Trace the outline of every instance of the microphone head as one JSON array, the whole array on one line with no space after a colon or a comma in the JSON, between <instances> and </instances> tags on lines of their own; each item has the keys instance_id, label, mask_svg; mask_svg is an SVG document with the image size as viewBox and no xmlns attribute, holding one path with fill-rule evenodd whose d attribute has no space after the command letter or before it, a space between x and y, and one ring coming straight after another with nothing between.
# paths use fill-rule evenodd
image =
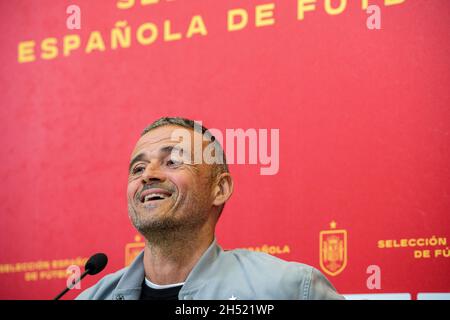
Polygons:
<instances>
[{"instance_id":1,"label":"microphone head","mask_svg":"<svg viewBox=\"0 0 450 320\"><path fill-rule=\"evenodd\" d=\"M100 272L106 267L108 260L107 256L105 254L101 253L97 253L89 258L85 265L85 269L89 275L94 275Z\"/></svg>"}]
</instances>

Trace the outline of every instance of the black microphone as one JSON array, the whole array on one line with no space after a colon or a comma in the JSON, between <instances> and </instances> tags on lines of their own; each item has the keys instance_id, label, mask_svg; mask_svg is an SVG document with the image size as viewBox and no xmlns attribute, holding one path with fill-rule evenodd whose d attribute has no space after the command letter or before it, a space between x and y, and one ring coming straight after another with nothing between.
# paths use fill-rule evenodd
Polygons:
<instances>
[{"instance_id":1,"label":"black microphone","mask_svg":"<svg viewBox=\"0 0 450 320\"><path fill-rule=\"evenodd\" d=\"M65 294L70 290L80 281L87 275L93 275L97 274L103 270L106 266L108 261L108 259L106 255L102 253L97 253L89 258L85 265L85 270L79 279L78 279L70 286L64 289L59 295L54 298L54 300L58 300Z\"/></svg>"}]
</instances>

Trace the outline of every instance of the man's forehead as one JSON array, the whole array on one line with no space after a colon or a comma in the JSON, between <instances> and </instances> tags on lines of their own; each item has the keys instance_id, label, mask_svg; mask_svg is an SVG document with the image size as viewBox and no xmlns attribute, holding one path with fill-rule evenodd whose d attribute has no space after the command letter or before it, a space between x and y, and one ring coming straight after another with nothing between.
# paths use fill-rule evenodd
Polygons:
<instances>
[{"instance_id":1,"label":"man's forehead","mask_svg":"<svg viewBox=\"0 0 450 320\"><path fill-rule=\"evenodd\" d=\"M145 134L138 140L134 149L132 153L132 157L139 153L144 152L152 152L157 151L161 146L174 145L179 144L183 142L183 136L193 138L194 131L195 130L179 126L171 125L166 125L151 130ZM183 130L183 135L180 135L178 130ZM199 132L194 134L200 134Z\"/></svg>"}]
</instances>

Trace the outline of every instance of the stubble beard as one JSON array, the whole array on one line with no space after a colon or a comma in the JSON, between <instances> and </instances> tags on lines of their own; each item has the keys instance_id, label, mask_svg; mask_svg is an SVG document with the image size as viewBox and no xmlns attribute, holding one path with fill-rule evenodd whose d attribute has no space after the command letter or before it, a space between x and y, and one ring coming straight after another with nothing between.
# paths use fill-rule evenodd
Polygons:
<instances>
[{"instance_id":1,"label":"stubble beard","mask_svg":"<svg viewBox=\"0 0 450 320\"><path fill-rule=\"evenodd\" d=\"M184 243L187 245L196 236L198 232L208 220L207 214L200 204L199 199L193 199L193 205L188 207L180 214L174 212L169 214L164 212L156 214L137 209L137 208L128 202L128 211L130 219L133 225L137 230L146 240L148 245L156 246L162 248L170 248Z\"/></svg>"}]
</instances>

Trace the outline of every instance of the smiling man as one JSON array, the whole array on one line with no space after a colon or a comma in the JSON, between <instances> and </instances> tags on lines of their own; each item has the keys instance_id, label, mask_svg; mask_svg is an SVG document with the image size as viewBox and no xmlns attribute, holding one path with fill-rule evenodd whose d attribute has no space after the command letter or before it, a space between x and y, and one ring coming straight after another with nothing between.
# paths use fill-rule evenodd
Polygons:
<instances>
[{"instance_id":1,"label":"smiling man","mask_svg":"<svg viewBox=\"0 0 450 320\"><path fill-rule=\"evenodd\" d=\"M284 261L267 254L242 250L223 251L217 243L215 237L215 228L224 207L233 192L233 181L228 169L222 148L206 128L197 125L194 121L182 118L160 118L144 130L132 153L129 169L127 195L129 217L135 227L146 239L145 249L129 266L102 278L97 284L81 293L76 299L161 300L231 299L342 299L325 277L316 269L300 263ZM212 143L214 147L212 154L215 161L195 161L204 157L204 152ZM202 141L200 151L191 141Z\"/></svg>"}]
</instances>

